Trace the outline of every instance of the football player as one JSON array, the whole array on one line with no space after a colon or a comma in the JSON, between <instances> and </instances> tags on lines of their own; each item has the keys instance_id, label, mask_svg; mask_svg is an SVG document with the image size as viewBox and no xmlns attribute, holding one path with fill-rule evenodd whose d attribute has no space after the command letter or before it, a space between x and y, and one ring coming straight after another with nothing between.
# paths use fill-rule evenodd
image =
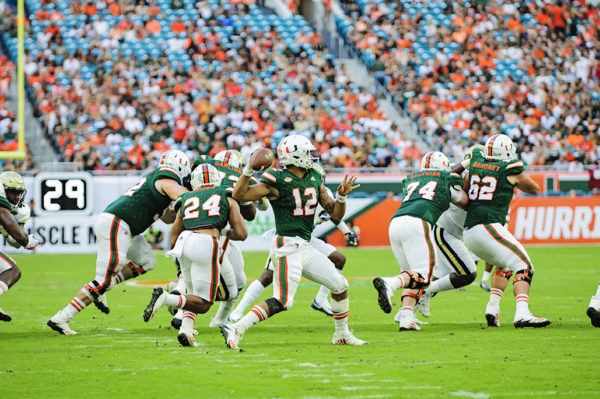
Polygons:
<instances>
[{"instance_id":1,"label":"football player","mask_svg":"<svg viewBox=\"0 0 600 399\"><path fill-rule=\"evenodd\" d=\"M314 216L319 202L334 220L341 220L345 212L346 196L355 189L356 176L345 176L337 191L337 200L332 199L325 190L321 174L313 169L313 159L310 153L316 149L307 138L299 135L289 135L278 147L278 157L283 169L268 169L262 176L258 184L248 187L249 181L255 171L247 165L234 190L234 198L240 201L255 201L265 197L269 199L274 212L276 227L276 234L271 244L270 257L275 265L273 291L274 296L256 305L235 324L228 323L220 328L228 348L239 350L239 342L247 330L255 324L290 308L302 276L325 286L331 290L331 307L334 315L335 327L332 344L364 345L368 342L356 338L348 328L349 301L347 291L348 283L328 258L309 244L314 226Z\"/></svg>"},{"instance_id":2,"label":"football player","mask_svg":"<svg viewBox=\"0 0 600 399\"><path fill-rule=\"evenodd\" d=\"M451 172L448 158L440 152L428 152L421 160L420 171L410 174L403 182L405 196L399 209L393 216L389 228L389 236L393 252L402 270L398 276L385 278L377 277L373 280L373 284L378 293L378 301L381 308L385 313L390 313L392 308L391 297L396 290L404 288L399 324L400 331L421 329L417 324L414 307L420 290L430 284L433 271L436 265L436 251L434 243L432 229L440 216L449 206L451 202L465 208L468 199L462 188L462 179L458 174Z\"/></svg>"},{"instance_id":3,"label":"football player","mask_svg":"<svg viewBox=\"0 0 600 399\"><path fill-rule=\"evenodd\" d=\"M516 309L514 320L514 327L544 327L550 324L549 319L534 317L528 308L528 297L534 270L533 265L525 249L509 231L504 227L509 205L512 199L515 186L528 194L537 194L540 188L524 171L522 161L516 159L514 143L507 135L497 134L489 137L482 152L475 151L470 161L467 185L469 200L463 237L466 245L479 258L498 267L492 276L490 298L486 307L485 316L489 327L499 326L500 300L510 278L514 274L513 288L516 299Z\"/></svg>"},{"instance_id":4,"label":"football player","mask_svg":"<svg viewBox=\"0 0 600 399\"><path fill-rule=\"evenodd\" d=\"M274 267L270 257L267 260L266 267L260 277L251 283L235 309L231 313L228 318L231 321L236 322L242 317L247 307L254 302L273 281L273 275ZM348 227L344 221L333 220L327 212L318 204L314 220L315 226L331 220L341 232L345 235L347 244L354 247L358 246L358 237ZM342 271L346 261L345 256L339 252L334 246L324 241L317 237L312 236L310 240L309 244L329 258L338 270ZM321 285L316 297L312 300L311 308L315 310L320 311L329 316L334 316L328 300L329 290L326 286ZM317 170L325 179L325 171L320 165L314 164L313 169ZM275 234L275 228L264 235L266 237L271 238L269 233ZM327 193L333 198L333 193L326 186Z\"/></svg>"},{"instance_id":5,"label":"football player","mask_svg":"<svg viewBox=\"0 0 600 399\"><path fill-rule=\"evenodd\" d=\"M590 319L593 326L596 327L600 327L600 281L597 290L596 295L592 297L590 301L589 306L586 313Z\"/></svg>"},{"instance_id":6,"label":"football player","mask_svg":"<svg viewBox=\"0 0 600 399\"><path fill-rule=\"evenodd\" d=\"M219 327L224 324L246 282L243 259L241 249L224 236L219 239L219 244L222 249L220 273L220 283L217 298L220 303L218 311L209 323L209 327ZM233 150L226 150L218 153L212 158L205 156L199 156L193 161L192 169L195 169L198 165L209 164L216 168L221 179L221 186L227 189L229 193L233 193L233 188L238 180L245 165L245 160L240 152ZM240 211L244 218L249 221L254 219L256 211L255 205L251 202L241 202ZM175 328L179 328L184 313L180 311L175 314L171 324ZM183 288L179 285L172 293L182 293ZM256 206L261 206L262 201L258 201ZM252 178L253 183L257 183L256 179Z\"/></svg>"},{"instance_id":7,"label":"football player","mask_svg":"<svg viewBox=\"0 0 600 399\"><path fill-rule=\"evenodd\" d=\"M30 208L23 204L26 191L24 179L17 173L12 171L0 172L0 230L10 245L16 248L24 247L29 250L33 250L38 244L38 242L33 235L27 235L24 230L24 225L30 216ZM21 273L15 261L4 252L0 251L0 296L6 293L21 277ZM10 322L12 319L10 315L0 309L0 321Z\"/></svg>"},{"instance_id":8,"label":"football player","mask_svg":"<svg viewBox=\"0 0 600 399\"><path fill-rule=\"evenodd\" d=\"M228 224L232 227L224 233L228 240L244 240L247 236L246 226L237 202L230 197L231 193L219 185L221 181L218 170L210 164L203 164L193 170L190 182L193 192L183 194L174 205L178 212L171 233L171 250L166 255L178 258L186 288L187 295L168 294L161 288L155 288L150 301L144 313L144 321L148 322L161 306L172 306L185 310L178 338L182 346L197 346L194 337L194 323L197 313L203 314L208 311L216 299L219 282L220 266L223 258L220 254L221 248L218 242L222 229Z\"/></svg>"},{"instance_id":9,"label":"football player","mask_svg":"<svg viewBox=\"0 0 600 399\"><path fill-rule=\"evenodd\" d=\"M190 162L182 151L170 150L161 155L158 168L147 174L136 184L106 208L97 218L94 228L98 247L95 279L85 285L65 308L57 312L47 323L50 328L64 335L72 335L77 333L68 326L73 317L93 302L104 313L108 314L110 310L106 304L105 293L121 282L138 276L152 270L156 263L156 258L150 246L143 236L143 232L158 219L162 217L164 221L171 222L172 215L168 211L170 204L188 190L182 186L182 181L190 172Z\"/></svg>"},{"instance_id":10,"label":"football player","mask_svg":"<svg viewBox=\"0 0 600 399\"><path fill-rule=\"evenodd\" d=\"M472 283L475 279L477 274L476 263L463 241L463 233L466 210L450 203L449 208L441 215L433 228L433 234L436 250L436 267L433 272L432 281L428 287L424 289L419 297L415 308L425 317L431 316L429 306L431 298L441 291L446 291L463 287ZM453 171L460 172L467 168L473 151L481 151L485 146L477 145L472 147L466 152L464 161L452 167ZM394 320L399 322L401 310L399 310Z\"/></svg>"}]
</instances>

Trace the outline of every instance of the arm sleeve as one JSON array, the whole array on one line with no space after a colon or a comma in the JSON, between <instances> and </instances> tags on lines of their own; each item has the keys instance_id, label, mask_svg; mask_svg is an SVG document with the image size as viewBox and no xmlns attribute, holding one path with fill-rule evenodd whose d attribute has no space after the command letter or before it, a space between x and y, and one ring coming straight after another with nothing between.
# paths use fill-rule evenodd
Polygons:
<instances>
[{"instance_id":1,"label":"arm sleeve","mask_svg":"<svg viewBox=\"0 0 600 399\"><path fill-rule=\"evenodd\" d=\"M520 160L515 160L508 163L505 168L507 176L520 174L524 172L524 165L522 161Z\"/></svg>"},{"instance_id":2,"label":"arm sleeve","mask_svg":"<svg viewBox=\"0 0 600 399\"><path fill-rule=\"evenodd\" d=\"M278 182L277 183L278 176L279 178L277 171L273 170L274 169L269 169L263 173L260 179L260 182L264 183L270 186L276 187Z\"/></svg>"},{"instance_id":3,"label":"arm sleeve","mask_svg":"<svg viewBox=\"0 0 600 399\"><path fill-rule=\"evenodd\" d=\"M455 186L451 186L450 189L451 198L451 202L455 203L461 200L463 191L461 188Z\"/></svg>"}]
</instances>

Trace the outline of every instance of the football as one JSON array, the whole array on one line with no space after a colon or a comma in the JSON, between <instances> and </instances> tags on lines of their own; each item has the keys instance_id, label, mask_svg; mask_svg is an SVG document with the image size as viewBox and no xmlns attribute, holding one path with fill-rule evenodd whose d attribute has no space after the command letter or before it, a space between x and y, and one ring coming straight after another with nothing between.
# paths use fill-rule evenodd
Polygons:
<instances>
[{"instance_id":1,"label":"football","mask_svg":"<svg viewBox=\"0 0 600 399\"><path fill-rule=\"evenodd\" d=\"M266 170L272 166L274 159L273 153L271 150L264 148L256 150L251 156L249 164L253 170L258 171L262 171Z\"/></svg>"}]
</instances>

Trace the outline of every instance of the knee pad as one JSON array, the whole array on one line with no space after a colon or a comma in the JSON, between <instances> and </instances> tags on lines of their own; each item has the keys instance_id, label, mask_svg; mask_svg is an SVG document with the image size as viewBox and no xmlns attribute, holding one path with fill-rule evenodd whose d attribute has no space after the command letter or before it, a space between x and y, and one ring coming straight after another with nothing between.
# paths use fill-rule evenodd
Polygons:
<instances>
[{"instance_id":1,"label":"knee pad","mask_svg":"<svg viewBox=\"0 0 600 399\"><path fill-rule=\"evenodd\" d=\"M496 269L493 274L507 279L507 280L510 279L513 273L512 271L508 270L500 269Z\"/></svg>"},{"instance_id":2,"label":"knee pad","mask_svg":"<svg viewBox=\"0 0 600 399\"><path fill-rule=\"evenodd\" d=\"M89 299L93 301L95 300L101 295L105 292L108 287L101 287L97 281L95 280L94 280L84 285L84 288L87 292L86 296L87 295Z\"/></svg>"},{"instance_id":3,"label":"knee pad","mask_svg":"<svg viewBox=\"0 0 600 399\"><path fill-rule=\"evenodd\" d=\"M269 298L265 301L268 307L269 311L269 315L272 316L277 313L284 311L285 309L281 303L281 302L276 299L272 297L273 298Z\"/></svg>"},{"instance_id":4,"label":"knee pad","mask_svg":"<svg viewBox=\"0 0 600 399\"><path fill-rule=\"evenodd\" d=\"M429 285L429 279L425 277L423 277L420 273L412 271L403 271L403 273L406 273L409 278L410 279L407 287L406 288L416 289L420 289L424 288Z\"/></svg>"},{"instance_id":5,"label":"knee pad","mask_svg":"<svg viewBox=\"0 0 600 399\"><path fill-rule=\"evenodd\" d=\"M339 282L337 283L336 284L335 289L331 289L331 293L336 294L340 294L348 290L349 285L347 280L343 275L339 274L341 278Z\"/></svg>"},{"instance_id":6,"label":"knee pad","mask_svg":"<svg viewBox=\"0 0 600 399\"><path fill-rule=\"evenodd\" d=\"M404 290L401 297L401 301L403 301L404 297L410 297L415 298L415 299L417 302L422 295L423 294L423 290L422 289L415 293L410 291Z\"/></svg>"},{"instance_id":7,"label":"knee pad","mask_svg":"<svg viewBox=\"0 0 600 399\"><path fill-rule=\"evenodd\" d=\"M513 285L518 282L520 281L524 281L531 285L533 274L534 276L534 271L530 269L522 269L524 270L517 271L515 275L515 278L513 282Z\"/></svg>"}]
</instances>

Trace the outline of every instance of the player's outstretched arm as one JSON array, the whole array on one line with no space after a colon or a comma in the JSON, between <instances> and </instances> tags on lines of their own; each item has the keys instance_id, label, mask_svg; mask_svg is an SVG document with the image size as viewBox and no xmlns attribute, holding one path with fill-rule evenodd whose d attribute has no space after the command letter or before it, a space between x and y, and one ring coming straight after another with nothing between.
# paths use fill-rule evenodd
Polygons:
<instances>
[{"instance_id":1,"label":"player's outstretched arm","mask_svg":"<svg viewBox=\"0 0 600 399\"><path fill-rule=\"evenodd\" d=\"M276 189L264 183L260 182L250 187L248 186L250 178L247 174L242 174L239 179L234 188L233 195L233 199L241 202L254 201L258 200L262 198L278 194Z\"/></svg>"},{"instance_id":2,"label":"player's outstretched arm","mask_svg":"<svg viewBox=\"0 0 600 399\"><path fill-rule=\"evenodd\" d=\"M526 193L531 194L539 194L539 186L528 174L523 172L523 173L508 176L507 179L510 183Z\"/></svg>"},{"instance_id":3,"label":"player's outstretched arm","mask_svg":"<svg viewBox=\"0 0 600 399\"><path fill-rule=\"evenodd\" d=\"M451 202L453 203L462 209L466 210L468 205L469 201L468 195L460 188L456 187L452 187L450 188L451 192Z\"/></svg>"},{"instance_id":4,"label":"player's outstretched arm","mask_svg":"<svg viewBox=\"0 0 600 399\"><path fill-rule=\"evenodd\" d=\"M173 249L178 238L180 234L184 229L183 223L181 218L181 214L180 212L176 212L176 216L175 221L171 229L170 236L170 248Z\"/></svg>"},{"instance_id":5,"label":"player's outstretched arm","mask_svg":"<svg viewBox=\"0 0 600 399\"><path fill-rule=\"evenodd\" d=\"M337 191L336 199L333 203L333 208L330 203L325 204L321 203L324 209L328 210L330 214L332 220L336 225L341 221L345 213L346 205L346 196L354 190L360 186L360 184L356 185L355 184L357 180L357 176L353 175L351 176L345 175L342 183L338 186ZM327 207L332 208L330 212ZM326 198L330 198L328 194Z\"/></svg>"},{"instance_id":6,"label":"player's outstretched arm","mask_svg":"<svg viewBox=\"0 0 600 399\"><path fill-rule=\"evenodd\" d=\"M184 187L179 184L175 181L167 178L156 180L155 187L161 194L166 195L174 201L178 199L181 195L189 191Z\"/></svg>"},{"instance_id":7,"label":"player's outstretched arm","mask_svg":"<svg viewBox=\"0 0 600 399\"><path fill-rule=\"evenodd\" d=\"M229 223L232 228L227 231L226 237L232 240L237 240L242 241L246 239L248 234L245 222L240 212L239 204L232 198L227 198L230 207L229 216Z\"/></svg>"},{"instance_id":8,"label":"player's outstretched arm","mask_svg":"<svg viewBox=\"0 0 600 399\"><path fill-rule=\"evenodd\" d=\"M27 247L30 239L28 236L19 226L14 220L9 210L3 207L0 207L0 223L8 233L11 237L15 239L17 243L24 247Z\"/></svg>"}]
</instances>

